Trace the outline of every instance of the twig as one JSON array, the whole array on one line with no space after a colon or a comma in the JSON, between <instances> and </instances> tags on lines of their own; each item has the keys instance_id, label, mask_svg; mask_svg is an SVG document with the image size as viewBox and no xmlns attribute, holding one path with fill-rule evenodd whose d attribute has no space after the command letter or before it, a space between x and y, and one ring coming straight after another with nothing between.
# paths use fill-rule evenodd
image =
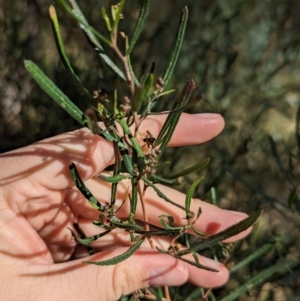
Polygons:
<instances>
[{"instance_id":1,"label":"twig","mask_svg":"<svg viewBox=\"0 0 300 301\"><path fill-rule=\"evenodd\" d=\"M123 64L123 65L125 72L127 81L130 88L131 94L132 95L134 94L135 90L135 85L133 80L132 79L132 75L129 68L128 63L128 59L126 55L124 56L121 52L117 44L117 35L118 31L117 26L114 31L111 34L111 43L110 45Z\"/></svg>"}]
</instances>

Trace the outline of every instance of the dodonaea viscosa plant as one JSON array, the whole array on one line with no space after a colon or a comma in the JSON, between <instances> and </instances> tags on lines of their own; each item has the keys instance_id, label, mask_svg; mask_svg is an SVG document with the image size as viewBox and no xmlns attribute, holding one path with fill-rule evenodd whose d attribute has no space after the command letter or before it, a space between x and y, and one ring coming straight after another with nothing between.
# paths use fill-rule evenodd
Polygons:
<instances>
[{"instance_id":1,"label":"dodonaea viscosa plant","mask_svg":"<svg viewBox=\"0 0 300 301\"><path fill-rule=\"evenodd\" d=\"M93 195L82 180L74 163L70 162L70 173L76 186L94 209L99 210L99 218L93 223L101 228L100 233L91 237L86 237L80 229L80 225L74 225L75 229L70 231L77 242L87 247L89 254L93 252L92 246L94 241L117 229L127 232L131 239L132 245L126 252L116 257L104 261L96 262L85 261L90 264L105 265L117 264L132 255L142 244L144 240L148 239L152 248L203 269L217 271L199 263L196 253L213 246L228 238L250 227L259 216L261 212L257 211L241 222L215 235L211 236L199 232L195 226L195 222L201 215L201 208L196 212L192 212L190 208L192 197L195 190L203 178L196 178L186 193L185 206L181 206L162 192L156 184L160 183L175 184L178 177L183 177L202 168L208 164L209 158L176 174L164 176L159 175L159 167L167 163L160 161L182 113L187 108L193 104L192 94L196 87L194 80L189 80L175 99L173 106L168 115L158 136L154 137L149 128L142 138L144 145L139 144L140 136L139 127L146 117L153 114L157 100L175 91L166 87L172 75L181 49L188 17L188 7L183 8L176 35L164 73L159 77L154 77L155 63L151 63L145 73L140 76L136 75L131 65L130 56L138 39L146 19L150 1L142 1L140 12L132 38L124 32L120 33L118 27L123 17L124 0L111 7L110 16L103 7L102 15L107 31L106 35L98 32L89 24L75 0L57 0L66 12L75 19L86 36L89 43L103 61L123 80L128 92L124 96L118 87L109 95L97 88L92 91L88 90L73 70L66 53L55 8L51 5L49 12L56 43L61 60L73 83L83 96L83 100L90 105L84 113L31 61L26 61L25 66L40 87L77 121L83 126L87 127L96 135L100 135L114 145L115 162L110 175L99 174L100 179L111 183L111 193L110 200L105 204L100 203ZM182 217L186 219L186 224L182 226L176 226L174 216L165 214L157 217L162 227L149 227L145 199L145 193L150 186L164 201L182 209ZM127 219L119 219L118 214L118 209L115 204L118 186L124 180L129 182L125 202L130 202L130 211ZM190 228L201 239L187 248L179 244L179 240ZM166 251L157 247L151 238L157 236L164 236L173 238L169 247ZM121 69L107 54L102 44L112 49L122 66ZM139 201L143 211L144 223L137 222L135 213ZM121 35L124 42L124 49L120 49L117 38ZM194 254L194 261L188 260L181 256L190 253Z\"/></svg>"}]
</instances>

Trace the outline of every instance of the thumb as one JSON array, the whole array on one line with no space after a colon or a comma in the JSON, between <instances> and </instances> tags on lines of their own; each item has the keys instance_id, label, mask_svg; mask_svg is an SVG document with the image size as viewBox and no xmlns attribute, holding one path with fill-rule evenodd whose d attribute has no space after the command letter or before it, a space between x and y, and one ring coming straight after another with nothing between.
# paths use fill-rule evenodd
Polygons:
<instances>
[{"instance_id":1,"label":"thumb","mask_svg":"<svg viewBox=\"0 0 300 301\"><path fill-rule=\"evenodd\" d=\"M161 254L149 249L140 249L126 260L115 265L105 266L100 266L83 263L82 259L64 263L52 265L51 271L47 270L47 277L39 277L39 279L46 278L46 284L38 287L43 287L43 300L59 300L72 301L76 300L95 301L113 301L118 300L121 296L126 295L136 290L144 288L148 286L175 286L184 283L188 278L188 270L184 263L168 255ZM127 248L122 247L112 251L106 251L84 258L84 260L93 261L105 260L119 255L126 252Z\"/></svg>"}]
</instances>

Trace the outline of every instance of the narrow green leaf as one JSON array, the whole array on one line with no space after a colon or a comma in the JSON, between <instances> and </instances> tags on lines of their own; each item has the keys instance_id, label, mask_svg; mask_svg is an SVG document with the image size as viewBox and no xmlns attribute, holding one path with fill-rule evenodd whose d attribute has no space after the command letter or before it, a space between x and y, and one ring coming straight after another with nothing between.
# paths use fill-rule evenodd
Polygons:
<instances>
[{"instance_id":1,"label":"narrow green leaf","mask_svg":"<svg viewBox=\"0 0 300 301\"><path fill-rule=\"evenodd\" d=\"M81 29L82 29L91 45L92 45L94 49L107 65L120 77L124 80L127 80L122 70L105 54L102 46L97 37L102 41L111 46L111 42L102 35L92 27L88 23L86 19L75 0L68 0L72 6L70 6L66 0L57 0L62 7L79 23Z\"/></svg>"},{"instance_id":2,"label":"narrow green leaf","mask_svg":"<svg viewBox=\"0 0 300 301\"><path fill-rule=\"evenodd\" d=\"M110 20L110 18L109 18L107 13L105 7L102 7L101 11L102 15L103 20L104 19L108 32L110 33L112 32L112 28Z\"/></svg>"},{"instance_id":3,"label":"narrow green leaf","mask_svg":"<svg viewBox=\"0 0 300 301\"><path fill-rule=\"evenodd\" d=\"M153 166L155 169L164 167L169 165L172 163L170 161L166 161L158 164L154 164Z\"/></svg>"},{"instance_id":4,"label":"narrow green leaf","mask_svg":"<svg viewBox=\"0 0 300 301\"><path fill-rule=\"evenodd\" d=\"M130 175L134 175L133 165L131 156L129 154L128 150L120 149L121 155L123 159L123 162L126 168L126 170Z\"/></svg>"},{"instance_id":5,"label":"narrow green leaf","mask_svg":"<svg viewBox=\"0 0 300 301\"><path fill-rule=\"evenodd\" d=\"M146 18L149 10L149 6L150 0L143 0L143 1L140 12L135 28L129 47L127 50L126 55L129 55L132 51L138 39L144 24Z\"/></svg>"},{"instance_id":6,"label":"narrow green leaf","mask_svg":"<svg viewBox=\"0 0 300 301\"><path fill-rule=\"evenodd\" d=\"M141 76L140 81L141 86L144 86L148 78L151 73L153 74L155 69L155 62L152 62L149 66L145 73Z\"/></svg>"},{"instance_id":7,"label":"narrow green leaf","mask_svg":"<svg viewBox=\"0 0 300 301\"><path fill-rule=\"evenodd\" d=\"M169 231L183 231L185 228L185 226L182 226L176 227L172 225L167 224L167 222L162 218L161 217L160 221L164 228Z\"/></svg>"},{"instance_id":8,"label":"narrow green leaf","mask_svg":"<svg viewBox=\"0 0 300 301\"><path fill-rule=\"evenodd\" d=\"M61 57L63 63L68 71L69 72L74 75L74 71L71 66L67 57L65 50L64 44L62 38L58 20L55 7L52 4L49 8L49 14L54 35L58 50Z\"/></svg>"},{"instance_id":9,"label":"narrow green leaf","mask_svg":"<svg viewBox=\"0 0 300 301\"><path fill-rule=\"evenodd\" d=\"M127 62L129 71L131 75L136 86L140 86L140 85L139 81L134 73L133 68L131 62L130 56L128 54L127 58Z\"/></svg>"},{"instance_id":10,"label":"narrow green leaf","mask_svg":"<svg viewBox=\"0 0 300 301\"><path fill-rule=\"evenodd\" d=\"M172 93L176 91L175 89L171 89L169 90L164 91L160 93L159 92L159 97L161 97Z\"/></svg>"},{"instance_id":11,"label":"narrow green leaf","mask_svg":"<svg viewBox=\"0 0 300 301\"><path fill-rule=\"evenodd\" d=\"M162 177L155 174L152 174L151 176L151 180L155 183L160 183L169 185L173 185L179 182L176 180L171 180L167 178Z\"/></svg>"},{"instance_id":12,"label":"narrow green leaf","mask_svg":"<svg viewBox=\"0 0 300 301\"><path fill-rule=\"evenodd\" d=\"M171 111L168 116L154 144L154 146L160 145L160 149L161 153L158 157L160 157L163 153L172 136L180 117L182 110L178 110L180 111L173 112ZM187 82L187 83L184 87L180 95L174 104L172 110L176 110L176 109L180 108L184 109L188 102L193 91L196 87L195 82L191 80Z\"/></svg>"},{"instance_id":13,"label":"narrow green leaf","mask_svg":"<svg viewBox=\"0 0 300 301\"><path fill-rule=\"evenodd\" d=\"M80 236L77 236L75 232L71 229L68 229L71 231L72 235L76 241L77 242L83 245L88 246L93 242L109 233L112 230L108 230L96 235L94 235L90 237L81 238Z\"/></svg>"},{"instance_id":14,"label":"narrow green leaf","mask_svg":"<svg viewBox=\"0 0 300 301\"><path fill-rule=\"evenodd\" d=\"M88 24L88 22L81 10L76 0L57 0L58 3L76 20L81 28L87 36L89 40L93 42L93 44L97 45L97 48L102 51L104 51L103 47L102 46L96 37L96 36L109 45L110 45L110 41L107 39Z\"/></svg>"},{"instance_id":15,"label":"narrow green leaf","mask_svg":"<svg viewBox=\"0 0 300 301\"><path fill-rule=\"evenodd\" d=\"M196 235L203 237L208 237L209 235L204 233L204 232L199 231L194 225L195 224L197 220L200 216L202 212L202 208L200 207L199 206L197 213L197 214L193 223L189 223L189 225Z\"/></svg>"},{"instance_id":16,"label":"narrow green leaf","mask_svg":"<svg viewBox=\"0 0 300 301\"><path fill-rule=\"evenodd\" d=\"M76 240L76 237L78 237L82 239L86 238L86 236L84 232L80 227L78 223L73 223L73 226L76 231L76 233L74 232L70 229L68 230L71 230L71 233L74 239ZM85 245L87 252L88 250L89 255L95 254L94 253L94 252L93 248L89 245ZM76 235L77 233L78 235L78 236Z\"/></svg>"},{"instance_id":17,"label":"narrow green leaf","mask_svg":"<svg viewBox=\"0 0 300 301\"><path fill-rule=\"evenodd\" d=\"M167 223L164 219L161 218L160 221L163 226L166 230L170 229L174 228L169 225Z\"/></svg>"},{"instance_id":18,"label":"narrow green leaf","mask_svg":"<svg viewBox=\"0 0 300 301\"><path fill-rule=\"evenodd\" d=\"M130 213L129 222L131 222L132 223L135 219L135 215L137 206L138 198L138 179L135 177L134 176L131 180L131 184L132 194L130 200Z\"/></svg>"},{"instance_id":19,"label":"narrow green leaf","mask_svg":"<svg viewBox=\"0 0 300 301\"><path fill-rule=\"evenodd\" d=\"M117 183L123 180L132 178L132 176L128 175L121 175L109 176L105 176L100 174L99 176L98 174L98 178L99 178L104 181L111 183Z\"/></svg>"},{"instance_id":20,"label":"narrow green leaf","mask_svg":"<svg viewBox=\"0 0 300 301\"><path fill-rule=\"evenodd\" d=\"M83 112L63 93L44 73L38 66L31 61L25 60L24 64L26 69L41 88L59 105L71 116L76 120L83 126L87 126L87 121L85 116Z\"/></svg>"},{"instance_id":21,"label":"narrow green leaf","mask_svg":"<svg viewBox=\"0 0 300 301\"><path fill-rule=\"evenodd\" d=\"M112 27L112 31L115 31L119 23L122 12L125 4L125 0L121 0L118 4L117 6L112 6L112 11L115 11L111 14L113 15L113 20L114 22Z\"/></svg>"},{"instance_id":22,"label":"narrow green leaf","mask_svg":"<svg viewBox=\"0 0 300 301\"><path fill-rule=\"evenodd\" d=\"M196 188L201 181L202 181L204 177L199 177L201 178L196 179L189 188L186 194L185 202L185 206L186 214L187 219L194 217L194 213L191 214L190 208L192 197Z\"/></svg>"},{"instance_id":23,"label":"narrow green leaf","mask_svg":"<svg viewBox=\"0 0 300 301\"><path fill-rule=\"evenodd\" d=\"M160 253L167 254L175 258L179 259L183 261L199 268L214 272L219 272L219 271L213 268L203 265L198 262L192 261L182 257L175 254L169 253L169 252L159 248L160 247L156 247L156 248Z\"/></svg>"},{"instance_id":24,"label":"narrow green leaf","mask_svg":"<svg viewBox=\"0 0 300 301\"><path fill-rule=\"evenodd\" d=\"M249 287L253 287L258 286L264 283L270 279L272 279L276 273L280 273L286 270L292 269L298 267L299 267L299 261L296 259L292 260L288 260L270 267L264 270L260 273L251 278L251 279L242 285L238 286L238 288L225 297L220 300L221 301L233 301L238 299L241 295L249 290Z\"/></svg>"},{"instance_id":25,"label":"narrow green leaf","mask_svg":"<svg viewBox=\"0 0 300 301\"><path fill-rule=\"evenodd\" d=\"M215 187L211 187L211 194L212 204L216 206L217 206L217 195Z\"/></svg>"},{"instance_id":26,"label":"narrow green leaf","mask_svg":"<svg viewBox=\"0 0 300 301\"><path fill-rule=\"evenodd\" d=\"M198 230L194 225L195 224L190 224L191 229L193 230L196 235L203 237L207 237L210 236Z\"/></svg>"},{"instance_id":27,"label":"narrow green leaf","mask_svg":"<svg viewBox=\"0 0 300 301\"><path fill-rule=\"evenodd\" d=\"M194 300L201 301L209 301L202 298L203 294L203 289L200 287L195 287L191 292L185 299L185 301L196 301ZM211 301L217 301L213 299L212 299ZM211 294L210 295L211 297Z\"/></svg>"},{"instance_id":28,"label":"narrow green leaf","mask_svg":"<svg viewBox=\"0 0 300 301\"><path fill-rule=\"evenodd\" d=\"M261 256L266 253L270 250L274 248L274 246L276 243L276 241L268 243L267 243L258 249L255 250L248 256L241 261L234 265L232 269L230 270L230 274L232 274L236 272L240 269L244 267L249 266L249 264L255 260L256 260Z\"/></svg>"},{"instance_id":29,"label":"narrow green leaf","mask_svg":"<svg viewBox=\"0 0 300 301\"><path fill-rule=\"evenodd\" d=\"M261 214L263 210L260 210L253 213L248 217L240 222L216 234L205 239L202 239L201 242L196 243L189 249L177 252L179 256L191 253L191 249L198 252L204 249L209 248L220 242L241 232L249 228L258 218Z\"/></svg>"},{"instance_id":30,"label":"narrow green leaf","mask_svg":"<svg viewBox=\"0 0 300 301\"><path fill-rule=\"evenodd\" d=\"M194 261L189 260L185 258L175 255L172 257L174 257L192 265L202 269L214 272L219 272L218 270L201 264L198 261L198 263Z\"/></svg>"},{"instance_id":31,"label":"narrow green leaf","mask_svg":"<svg viewBox=\"0 0 300 301\"><path fill-rule=\"evenodd\" d=\"M85 197L88 201L92 207L100 211L104 211L104 208L102 204L97 200L86 186L82 180L77 170L76 165L72 162L70 166L69 167L70 173L75 185L79 190Z\"/></svg>"},{"instance_id":32,"label":"narrow green leaf","mask_svg":"<svg viewBox=\"0 0 300 301\"><path fill-rule=\"evenodd\" d=\"M130 221L123 221L116 219L117 220L112 220L112 224L115 226L120 227L118 228L124 229L128 231L134 230L136 233L140 233L138 232L143 230L143 228L142 227L135 223Z\"/></svg>"},{"instance_id":33,"label":"narrow green leaf","mask_svg":"<svg viewBox=\"0 0 300 301\"><path fill-rule=\"evenodd\" d=\"M134 112L138 112L141 106L143 100L142 95L142 93L143 87L139 86L138 85L135 89L134 95L133 95L131 103L132 111Z\"/></svg>"},{"instance_id":34,"label":"narrow green leaf","mask_svg":"<svg viewBox=\"0 0 300 301\"><path fill-rule=\"evenodd\" d=\"M127 135L130 141L131 141L132 147L136 150L138 154L141 158L145 159L145 155L139 143L135 137L132 134L124 117L120 116L119 115L119 120L118 118L119 123L121 126L123 130L125 135ZM117 109L117 114L120 115L118 111Z\"/></svg>"},{"instance_id":35,"label":"narrow green leaf","mask_svg":"<svg viewBox=\"0 0 300 301\"><path fill-rule=\"evenodd\" d=\"M84 86L79 78L75 73L70 63L66 54L64 44L62 38L58 20L55 8L52 4L49 8L49 13L51 21L53 33L55 38L56 45L60 56L61 61L62 61L65 68L71 77L76 87L89 99L91 99L91 96L87 89Z\"/></svg>"},{"instance_id":36,"label":"narrow green leaf","mask_svg":"<svg viewBox=\"0 0 300 301\"><path fill-rule=\"evenodd\" d=\"M128 195L129 185L126 190L126 192L123 199L121 204L117 210L116 209L115 214L117 214L117 212L121 210L126 201L126 199L129 194ZM116 198L114 198L114 202L112 203L114 203ZM114 212L113 210L110 212Z\"/></svg>"},{"instance_id":37,"label":"narrow green leaf","mask_svg":"<svg viewBox=\"0 0 300 301\"><path fill-rule=\"evenodd\" d=\"M147 114L150 115L171 115L178 112L178 113L182 113L183 112L187 109L191 107L192 107L192 103L187 104L189 105L179 107L168 112L167 111L161 112L151 112Z\"/></svg>"},{"instance_id":38,"label":"narrow green leaf","mask_svg":"<svg viewBox=\"0 0 300 301\"><path fill-rule=\"evenodd\" d=\"M154 76L153 72L155 67L155 63L152 63L146 72L141 79L141 83L138 85L132 100L132 111L135 112L139 112L140 109L143 103L147 102L148 103L149 99L148 101L149 96L153 93L154 89ZM144 105L144 108L148 106L149 105ZM137 79L135 79L136 83Z\"/></svg>"},{"instance_id":39,"label":"narrow green leaf","mask_svg":"<svg viewBox=\"0 0 300 301\"><path fill-rule=\"evenodd\" d=\"M198 255L195 251L191 250L192 252L191 253L195 261L195 262L199 264L199 260Z\"/></svg>"},{"instance_id":40,"label":"narrow green leaf","mask_svg":"<svg viewBox=\"0 0 300 301\"><path fill-rule=\"evenodd\" d=\"M135 251L140 247L143 242L145 238L145 236L143 236L133 245L124 253L113 258L106 260L97 262L87 261L83 261L84 263L93 264L97 265L102 266L114 265L125 260L134 254Z\"/></svg>"},{"instance_id":41,"label":"narrow green leaf","mask_svg":"<svg viewBox=\"0 0 300 301\"><path fill-rule=\"evenodd\" d=\"M184 107L187 103L192 93L196 87L194 80L189 80L185 85L182 90L179 96L173 105L172 109L169 113L159 134L155 142L155 145L159 145L164 137L171 126L173 126L174 120L179 119L180 114L182 113L181 108L185 108Z\"/></svg>"},{"instance_id":42,"label":"narrow green leaf","mask_svg":"<svg viewBox=\"0 0 300 301\"><path fill-rule=\"evenodd\" d=\"M116 142L113 142L114 152L115 163L114 166L113 175L116 176L120 174L122 164L121 163L121 156L120 151L118 147ZM116 199L117 190L118 182L114 183L113 183L111 187L111 203L110 212L113 213L114 211L114 207ZM127 192L125 195L126 198L127 194ZM122 207L121 205L119 209Z\"/></svg>"},{"instance_id":43,"label":"narrow green leaf","mask_svg":"<svg viewBox=\"0 0 300 301\"><path fill-rule=\"evenodd\" d=\"M153 72L151 72L146 80L145 84L142 91L142 99L144 100L148 98L152 93L154 89L154 76Z\"/></svg>"},{"instance_id":44,"label":"narrow green leaf","mask_svg":"<svg viewBox=\"0 0 300 301\"><path fill-rule=\"evenodd\" d=\"M72 15L72 8L66 0L57 0L57 1L65 11Z\"/></svg>"},{"instance_id":45,"label":"narrow green leaf","mask_svg":"<svg viewBox=\"0 0 300 301\"><path fill-rule=\"evenodd\" d=\"M199 218L202 212L202 208L200 207L199 206L198 211L196 216L196 220Z\"/></svg>"},{"instance_id":46,"label":"narrow green leaf","mask_svg":"<svg viewBox=\"0 0 300 301\"><path fill-rule=\"evenodd\" d=\"M129 153L127 145L124 143L123 138L118 137L118 135L117 134L113 134L116 136L117 141L117 145L119 149L121 157L122 157L124 165L125 165L126 169L127 172L131 175L133 175L134 174L133 169L132 157L131 156ZM127 122L123 120L122 122L124 122L127 127L127 130L131 133L126 123ZM118 113L117 109L115 107L115 109L117 112ZM136 144L137 142L135 138Z\"/></svg>"},{"instance_id":47,"label":"narrow green leaf","mask_svg":"<svg viewBox=\"0 0 300 301\"><path fill-rule=\"evenodd\" d=\"M199 171L200 170L206 166L209 163L210 159L211 158L206 158L201 162L194 165L182 171L175 174L173 174L166 177L169 179L174 179L176 178L185 176L193 172Z\"/></svg>"},{"instance_id":48,"label":"narrow green leaf","mask_svg":"<svg viewBox=\"0 0 300 301\"><path fill-rule=\"evenodd\" d=\"M143 230L136 230L135 233L136 233L148 236L162 236L173 237L179 235L182 229L170 229L166 230L153 230L149 231Z\"/></svg>"},{"instance_id":49,"label":"narrow green leaf","mask_svg":"<svg viewBox=\"0 0 300 301\"><path fill-rule=\"evenodd\" d=\"M144 84L136 87L136 90L132 100L132 111L134 112L138 112L140 109L144 101L145 102L148 98L150 96L154 89L154 76L153 72L150 71L149 75L148 73Z\"/></svg>"},{"instance_id":50,"label":"narrow green leaf","mask_svg":"<svg viewBox=\"0 0 300 301\"><path fill-rule=\"evenodd\" d=\"M143 176L142 175L142 180L149 186L154 189L158 196L162 198L167 202L168 202L177 207L185 211L185 208L179 204L178 204L170 199L157 188L156 185L153 184L150 180Z\"/></svg>"},{"instance_id":51,"label":"narrow green leaf","mask_svg":"<svg viewBox=\"0 0 300 301\"><path fill-rule=\"evenodd\" d=\"M172 48L168 63L165 71L163 77L164 85L165 87L168 83L173 73L173 71L177 62L178 57L180 52L183 41L184 36L185 34L185 30L188 18L188 8L184 6L182 13L178 28Z\"/></svg>"},{"instance_id":52,"label":"narrow green leaf","mask_svg":"<svg viewBox=\"0 0 300 301\"><path fill-rule=\"evenodd\" d=\"M118 138L113 132L111 132L107 129L100 129L100 133L102 137L103 136L107 141L112 142L117 142L118 146L119 145L123 143L119 140L119 136ZM126 148L126 145L123 144L121 147Z\"/></svg>"},{"instance_id":53,"label":"narrow green leaf","mask_svg":"<svg viewBox=\"0 0 300 301\"><path fill-rule=\"evenodd\" d=\"M118 75L121 79L126 80L126 78L122 70L109 58L106 54L101 51L99 51L98 47L94 45L94 49L106 64Z\"/></svg>"},{"instance_id":54,"label":"narrow green leaf","mask_svg":"<svg viewBox=\"0 0 300 301\"><path fill-rule=\"evenodd\" d=\"M157 301L163 301L163 298L160 293L156 291L157 290L151 287L148 287L148 289L151 293L152 294L155 296L156 300Z\"/></svg>"},{"instance_id":55,"label":"narrow green leaf","mask_svg":"<svg viewBox=\"0 0 300 301\"><path fill-rule=\"evenodd\" d=\"M114 137L118 138L114 141L117 141L117 146L122 150L128 150L128 147L126 143L124 143L123 139L117 136Z\"/></svg>"},{"instance_id":56,"label":"narrow green leaf","mask_svg":"<svg viewBox=\"0 0 300 301\"><path fill-rule=\"evenodd\" d=\"M170 226L173 227L174 227L175 221L174 217L170 215L164 214L163 214L159 216L160 219L167 218Z\"/></svg>"}]
</instances>

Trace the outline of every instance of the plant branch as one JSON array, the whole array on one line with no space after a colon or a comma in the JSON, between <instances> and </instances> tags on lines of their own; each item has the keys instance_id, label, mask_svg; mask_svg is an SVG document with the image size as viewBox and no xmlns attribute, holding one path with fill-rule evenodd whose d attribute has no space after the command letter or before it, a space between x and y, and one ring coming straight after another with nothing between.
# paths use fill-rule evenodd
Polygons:
<instances>
[{"instance_id":1,"label":"plant branch","mask_svg":"<svg viewBox=\"0 0 300 301\"><path fill-rule=\"evenodd\" d=\"M133 95L135 91L135 86L129 66L128 62L128 58L125 54L125 57L120 50L117 44L117 31L114 31L111 36L112 38L111 45L110 45L111 47L114 51L121 61L123 65L125 72L126 79L129 86L130 87L131 95Z\"/></svg>"}]
</instances>

